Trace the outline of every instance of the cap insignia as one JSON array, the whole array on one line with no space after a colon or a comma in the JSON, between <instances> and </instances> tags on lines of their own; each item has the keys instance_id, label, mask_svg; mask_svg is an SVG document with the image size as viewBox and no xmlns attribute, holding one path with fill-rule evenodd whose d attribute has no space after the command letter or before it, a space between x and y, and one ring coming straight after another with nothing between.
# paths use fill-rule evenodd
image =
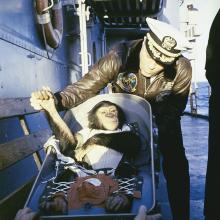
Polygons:
<instances>
[{"instance_id":1,"label":"cap insignia","mask_svg":"<svg viewBox=\"0 0 220 220\"><path fill-rule=\"evenodd\" d=\"M162 40L162 47L170 51L172 49L175 47L177 43L175 39L169 36L165 36Z\"/></svg>"},{"instance_id":2,"label":"cap insignia","mask_svg":"<svg viewBox=\"0 0 220 220\"><path fill-rule=\"evenodd\" d=\"M162 43L160 45L153 39L149 33L147 33L148 43L149 48L152 52L155 55L153 56L159 57L161 53L162 54L167 57L167 56L173 59L181 55L181 54L179 51L178 53L173 49L176 45L176 40L173 38L169 36L165 36L163 39ZM170 50L166 49L169 48ZM173 52L174 51L176 52Z\"/></svg>"}]
</instances>

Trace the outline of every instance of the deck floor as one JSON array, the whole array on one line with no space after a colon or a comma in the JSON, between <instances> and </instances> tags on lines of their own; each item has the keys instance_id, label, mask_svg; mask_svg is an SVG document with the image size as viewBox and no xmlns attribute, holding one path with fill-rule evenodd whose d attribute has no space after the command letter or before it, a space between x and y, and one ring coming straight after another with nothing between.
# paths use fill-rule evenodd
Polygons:
<instances>
[{"instance_id":1,"label":"deck floor","mask_svg":"<svg viewBox=\"0 0 220 220\"><path fill-rule=\"evenodd\" d=\"M203 218L204 191L205 183L205 178L207 161L208 149L208 122L206 119L196 118L189 116L182 116L182 123L181 121L182 126L184 145L186 150L186 154L189 161L190 175L191 186L190 199L190 220L202 220ZM163 220L171 220L171 214L167 196L165 180L162 173L159 175L161 176L159 186L157 190L157 199L160 205L162 214L163 216Z\"/></svg>"}]
</instances>

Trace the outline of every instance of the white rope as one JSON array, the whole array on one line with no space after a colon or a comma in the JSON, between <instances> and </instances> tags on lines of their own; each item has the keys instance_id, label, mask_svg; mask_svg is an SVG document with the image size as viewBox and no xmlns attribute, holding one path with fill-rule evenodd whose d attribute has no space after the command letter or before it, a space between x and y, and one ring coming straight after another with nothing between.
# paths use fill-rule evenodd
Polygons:
<instances>
[{"instance_id":1,"label":"white rope","mask_svg":"<svg viewBox=\"0 0 220 220\"><path fill-rule=\"evenodd\" d=\"M125 192L129 194L133 194L133 190L135 185L134 180L135 182L135 178L130 178L132 179L126 178L122 178L124 179L118 179L118 185L119 183L118 188L119 186L118 190L114 191L114 193L121 192Z\"/></svg>"}]
</instances>

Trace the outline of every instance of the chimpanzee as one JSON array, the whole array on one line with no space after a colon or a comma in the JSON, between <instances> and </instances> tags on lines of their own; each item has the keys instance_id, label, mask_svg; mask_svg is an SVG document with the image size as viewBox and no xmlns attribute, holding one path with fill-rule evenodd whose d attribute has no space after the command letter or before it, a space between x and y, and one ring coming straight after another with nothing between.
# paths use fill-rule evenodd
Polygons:
<instances>
[{"instance_id":1,"label":"chimpanzee","mask_svg":"<svg viewBox=\"0 0 220 220\"><path fill-rule=\"evenodd\" d=\"M119 106L109 101L102 101L95 105L88 113L88 128L83 129L75 134L74 135L62 119L56 109L53 97L50 96L50 94L46 89L44 94L48 96L48 100L39 101L39 105L47 112L51 124L56 138L60 140L60 151L66 156L71 156L79 162L84 162L89 165L94 169L107 168L111 167L116 169L116 174L120 174L121 169L123 169L123 175L125 172L122 161L126 158L126 161L135 156L141 148L141 142L138 135L131 130L130 127L125 124L125 114ZM131 197L121 193L109 195L106 202L106 210L110 212L128 212L131 205ZM48 211L62 213L66 208L66 202L59 196L50 202L44 203L43 207ZM125 168L129 171L134 170L128 168L128 163ZM98 157L98 162L95 157Z\"/></svg>"}]
</instances>

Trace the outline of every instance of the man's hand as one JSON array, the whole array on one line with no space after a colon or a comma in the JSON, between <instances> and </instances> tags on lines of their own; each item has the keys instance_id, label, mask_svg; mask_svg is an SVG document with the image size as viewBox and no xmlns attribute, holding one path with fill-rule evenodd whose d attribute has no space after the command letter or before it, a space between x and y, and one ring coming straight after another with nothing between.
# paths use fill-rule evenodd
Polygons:
<instances>
[{"instance_id":1,"label":"man's hand","mask_svg":"<svg viewBox=\"0 0 220 220\"><path fill-rule=\"evenodd\" d=\"M32 211L30 208L26 207L24 208L19 210L16 215L14 220L34 220L39 218L37 217L39 217L37 213Z\"/></svg>"},{"instance_id":2,"label":"man's hand","mask_svg":"<svg viewBox=\"0 0 220 220\"><path fill-rule=\"evenodd\" d=\"M50 88L48 87L42 87L42 90L37 91L32 93L31 95L30 102L31 106L36 110L41 110L44 108L41 105L41 101L48 100L54 97L52 92Z\"/></svg>"},{"instance_id":3,"label":"man's hand","mask_svg":"<svg viewBox=\"0 0 220 220\"><path fill-rule=\"evenodd\" d=\"M140 206L137 216L133 219L136 220L162 220L162 216L160 214L148 215L146 213L147 210L145 206L141 205L143 206Z\"/></svg>"}]
</instances>

